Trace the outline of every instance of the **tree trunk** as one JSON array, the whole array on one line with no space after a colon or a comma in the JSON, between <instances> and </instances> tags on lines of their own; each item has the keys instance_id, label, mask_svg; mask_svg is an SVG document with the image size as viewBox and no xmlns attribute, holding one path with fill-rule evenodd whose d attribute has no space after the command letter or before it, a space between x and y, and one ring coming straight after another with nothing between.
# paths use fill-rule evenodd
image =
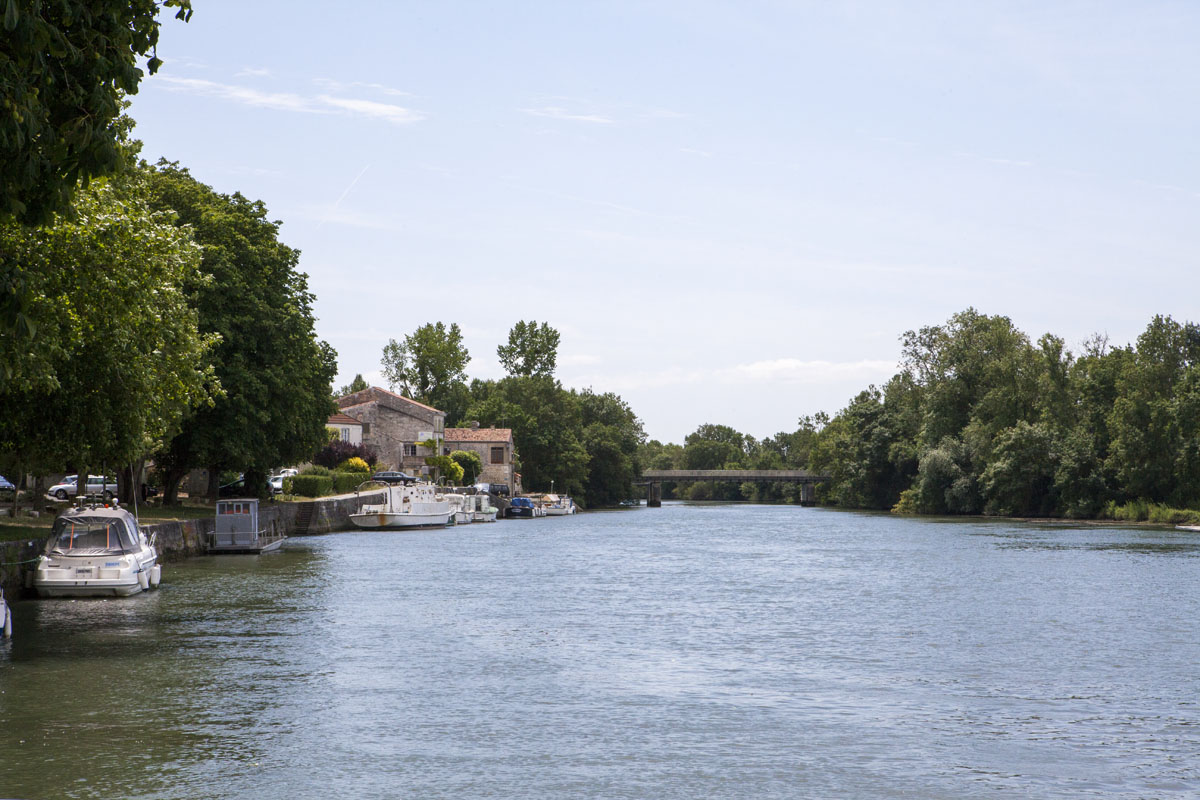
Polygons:
<instances>
[{"instance_id":1,"label":"tree trunk","mask_svg":"<svg viewBox=\"0 0 1200 800\"><path fill-rule=\"evenodd\" d=\"M219 496L220 478L220 468L215 466L208 467L208 490L207 495L209 500L215 503Z\"/></svg>"},{"instance_id":2,"label":"tree trunk","mask_svg":"<svg viewBox=\"0 0 1200 800\"><path fill-rule=\"evenodd\" d=\"M172 506L179 505L178 492L180 483L187 474L187 470L176 468L163 470L163 476L164 484L162 488L163 494L163 505L167 505Z\"/></svg>"}]
</instances>

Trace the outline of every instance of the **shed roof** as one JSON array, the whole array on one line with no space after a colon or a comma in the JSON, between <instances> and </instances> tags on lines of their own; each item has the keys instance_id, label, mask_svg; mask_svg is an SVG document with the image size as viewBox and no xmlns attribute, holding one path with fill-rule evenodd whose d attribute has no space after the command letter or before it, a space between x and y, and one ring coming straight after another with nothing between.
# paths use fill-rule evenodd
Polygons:
<instances>
[{"instance_id":1,"label":"shed roof","mask_svg":"<svg viewBox=\"0 0 1200 800\"><path fill-rule=\"evenodd\" d=\"M361 421L342 413L335 413L328 418L327 423L329 425L356 425L361 426L364 424Z\"/></svg>"}]
</instances>

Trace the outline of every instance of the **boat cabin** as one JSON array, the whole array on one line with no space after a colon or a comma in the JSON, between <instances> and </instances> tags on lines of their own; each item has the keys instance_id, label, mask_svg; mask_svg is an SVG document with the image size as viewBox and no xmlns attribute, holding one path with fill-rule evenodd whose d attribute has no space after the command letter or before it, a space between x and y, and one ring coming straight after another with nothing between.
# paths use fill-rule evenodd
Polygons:
<instances>
[{"instance_id":1,"label":"boat cabin","mask_svg":"<svg viewBox=\"0 0 1200 800\"><path fill-rule=\"evenodd\" d=\"M215 530L210 536L209 547L210 552L219 553L257 553L278 548L282 543L284 537L269 535L261 529L259 521L259 501L255 497L217 500Z\"/></svg>"}]
</instances>

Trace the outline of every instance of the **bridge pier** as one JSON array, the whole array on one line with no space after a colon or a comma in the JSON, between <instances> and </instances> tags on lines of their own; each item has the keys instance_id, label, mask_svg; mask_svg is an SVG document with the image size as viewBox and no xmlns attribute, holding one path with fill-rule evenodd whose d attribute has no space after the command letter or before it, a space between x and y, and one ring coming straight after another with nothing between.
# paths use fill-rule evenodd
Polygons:
<instances>
[{"instance_id":1,"label":"bridge pier","mask_svg":"<svg viewBox=\"0 0 1200 800\"><path fill-rule=\"evenodd\" d=\"M815 497L815 484L811 483L801 483L801 496L800 505L805 506L813 506L816 504Z\"/></svg>"},{"instance_id":2,"label":"bridge pier","mask_svg":"<svg viewBox=\"0 0 1200 800\"><path fill-rule=\"evenodd\" d=\"M660 482L652 481L647 484L647 507L661 507L662 503L661 498L661 494L662 486Z\"/></svg>"}]
</instances>

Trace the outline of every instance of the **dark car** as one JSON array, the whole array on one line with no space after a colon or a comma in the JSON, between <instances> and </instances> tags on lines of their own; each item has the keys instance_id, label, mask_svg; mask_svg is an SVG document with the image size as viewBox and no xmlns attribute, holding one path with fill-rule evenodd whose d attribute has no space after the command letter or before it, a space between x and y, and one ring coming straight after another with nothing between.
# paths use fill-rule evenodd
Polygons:
<instances>
[{"instance_id":1,"label":"dark car","mask_svg":"<svg viewBox=\"0 0 1200 800\"><path fill-rule=\"evenodd\" d=\"M0 476L0 496L8 496L15 491L16 486L12 483L2 476Z\"/></svg>"},{"instance_id":2,"label":"dark car","mask_svg":"<svg viewBox=\"0 0 1200 800\"><path fill-rule=\"evenodd\" d=\"M390 484L403 483L408 484L413 483L416 479L404 472L400 471L383 471L374 473L372 480Z\"/></svg>"},{"instance_id":3,"label":"dark car","mask_svg":"<svg viewBox=\"0 0 1200 800\"><path fill-rule=\"evenodd\" d=\"M237 480L220 486L218 492L218 496L223 498L228 497L241 497L245 496L246 490L244 477Z\"/></svg>"},{"instance_id":4,"label":"dark car","mask_svg":"<svg viewBox=\"0 0 1200 800\"><path fill-rule=\"evenodd\" d=\"M509 487L507 484L497 483L493 483L489 485L489 492L494 495L507 497L510 493Z\"/></svg>"}]
</instances>

